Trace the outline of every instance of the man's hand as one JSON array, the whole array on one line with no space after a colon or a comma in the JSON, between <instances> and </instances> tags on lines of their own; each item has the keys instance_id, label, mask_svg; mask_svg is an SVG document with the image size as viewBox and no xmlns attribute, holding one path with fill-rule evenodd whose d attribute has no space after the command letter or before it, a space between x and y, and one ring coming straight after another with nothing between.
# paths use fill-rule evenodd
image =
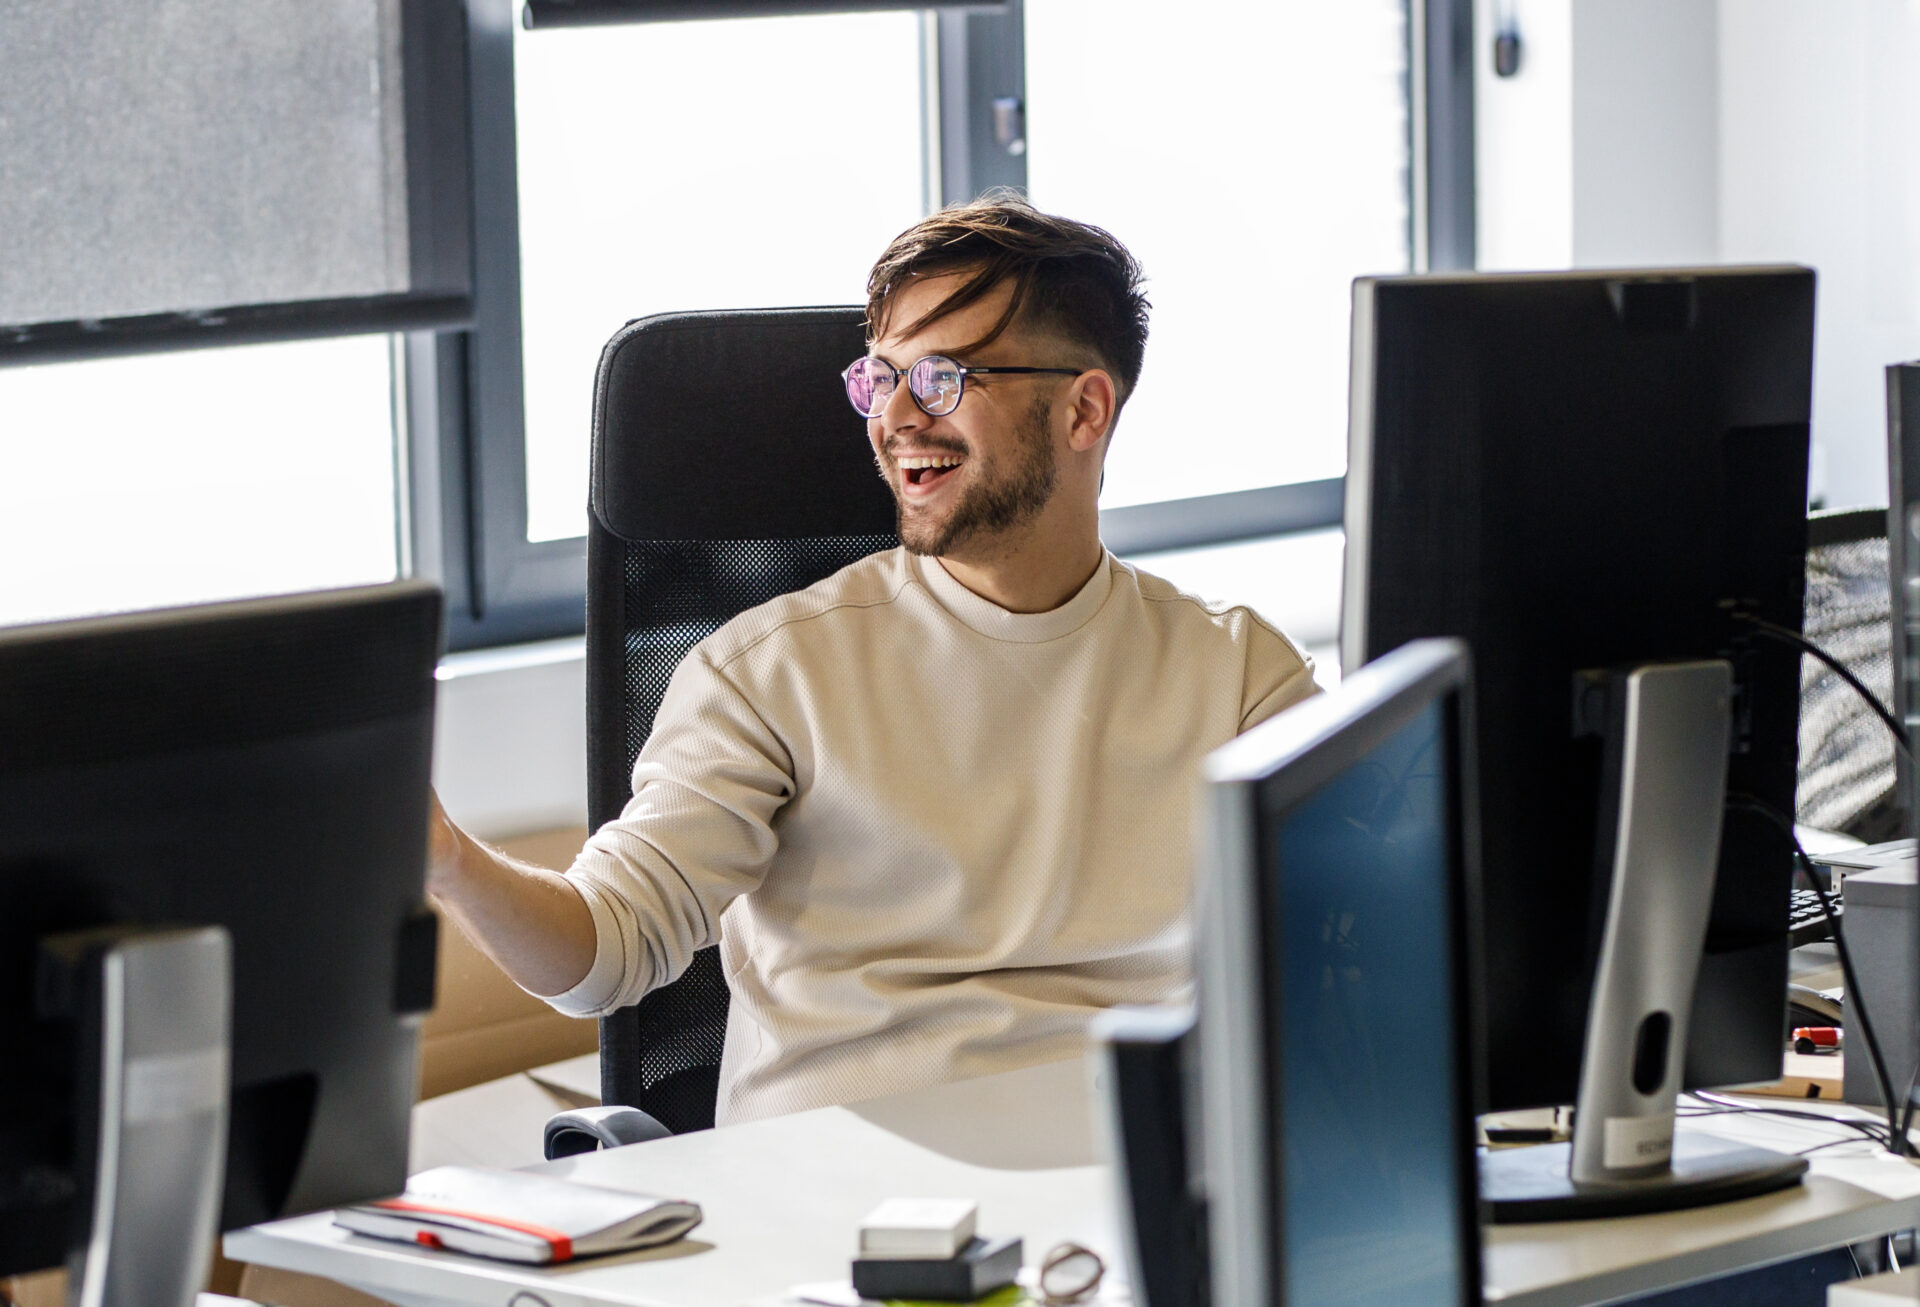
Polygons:
<instances>
[{"instance_id":1,"label":"man's hand","mask_svg":"<svg viewBox=\"0 0 1920 1307\"><path fill-rule=\"evenodd\" d=\"M561 995L584 979L594 960L597 940L590 912L572 883L560 873L519 860L470 836L451 820L435 793L430 793L426 889L436 902L512 980L537 996Z\"/></svg>"}]
</instances>

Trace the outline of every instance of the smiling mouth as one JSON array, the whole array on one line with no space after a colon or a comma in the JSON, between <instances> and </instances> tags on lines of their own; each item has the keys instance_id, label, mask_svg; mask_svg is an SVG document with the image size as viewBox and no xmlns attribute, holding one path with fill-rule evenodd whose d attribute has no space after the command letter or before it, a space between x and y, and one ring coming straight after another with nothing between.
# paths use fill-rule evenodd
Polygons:
<instances>
[{"instance_id":1,"label":"smiling mouth","mask_svg":"<svg viewBox=\"0 0 1920 1307\"><path fill-rule=\"evenodd\" d=\"M907 484L922 488L930 488L947 477L964 461L957 456L908 457L897 461Z\"/></svg>"}]
</instances>

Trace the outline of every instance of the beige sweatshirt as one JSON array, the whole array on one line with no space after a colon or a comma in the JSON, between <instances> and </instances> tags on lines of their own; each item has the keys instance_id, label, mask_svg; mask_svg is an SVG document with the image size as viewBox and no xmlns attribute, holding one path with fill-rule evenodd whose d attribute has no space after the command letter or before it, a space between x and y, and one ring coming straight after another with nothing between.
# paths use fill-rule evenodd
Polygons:
<instances>
[{"instance_id":1,"label":"beige sweatshirt","mask_svg":"<svg viewBox=\"0 0 1920 1307\"><path fill-rule=\"evenodd\" d=\"M634 772L634 796L620 817L596 832L568 874L591 909L599 942L590 974L551 1004L574 1015L602 1015L677 977L695 950L718 939L733 996L720 1075L721 1123L845 1102L1070 1056L1082 1047L1088 1017L1109 1005L1162 1002L1187 992L1192 807L1202 756L1313 689L1310 664L1284 636L1247 609L1208 605L1109 556L1085 587L1055 611L1014 615L964 589L937 562L895 549L858 562L813 587L746 612L694 649L676 671Z\"/></svg>"}]
</instances>

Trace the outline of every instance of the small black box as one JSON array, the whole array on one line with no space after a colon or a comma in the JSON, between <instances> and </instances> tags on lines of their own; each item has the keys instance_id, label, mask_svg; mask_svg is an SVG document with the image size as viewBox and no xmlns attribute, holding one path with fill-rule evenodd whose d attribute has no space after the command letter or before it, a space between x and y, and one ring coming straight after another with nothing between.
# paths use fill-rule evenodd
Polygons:
<instances>
[{"instance_id":1,"label":"small black box","mask_svg":"<svg viewBox=\"0 0 1920 1307\"><path fill-rule=\"evenodd\" d=\"M857 1259L852 1262L853 1289L863 1298L878 1300L897 1299L971 1302L1015 1282L1023 1258L1022 1240L1016 1237L991 1240L975 1236L954 1258L939 1260L905 1259Z\"/></svg>"}]
</instances>

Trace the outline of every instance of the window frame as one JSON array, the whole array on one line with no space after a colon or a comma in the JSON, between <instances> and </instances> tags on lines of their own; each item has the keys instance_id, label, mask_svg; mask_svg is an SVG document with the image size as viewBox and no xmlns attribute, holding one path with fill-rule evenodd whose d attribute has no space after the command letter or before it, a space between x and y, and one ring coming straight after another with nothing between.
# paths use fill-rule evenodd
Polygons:
<instances>
[{"instance_id":1,"label":"window frame","mask_svg":"<svg viewBox=\"0 0 1920 1307\"><path fill-rule=\"evenodd\" d=\"M406 291L325 299L288 299L164 310L128 316L0 323L0 369L360 336L388 338L393 450L393 528L397 575L416 576L421 541L412 518L418 510L435 511L437 500L419 495L407 413L409 366L403 343L471 329L475 317L471 275L475 265L471 216L477 190L473 176L472 89L468 81L470 46L466 8L446 0L393 0L402 83L401 129L406 165L404 180L409 287ZM441 553L437 537L430 550L433 560ZM428 461L437 472L437 449Z\"/></svg>"},{"instance_id":2,"label":"window frame","mask_svg":"<svg viewBox=\"0 0 1920 1307\"><path fill-rule=\"evenodd\" d=\"M448 648L456 650L579 635L584 629L585 540L527 541L527 473L522 381L513 24L526 3L530 26L685 19L690 6L673 0L464 0L467 19L474 273L472 327L462 331L409 333L396 351L402 396L396 428L409 486L404 557L412 574L438 578L448 593ZM995 185L1026 190L1024 20L1021 0L973 0L920 6L890 0L712 0L695 8L707 19L895 9L921 9L928 201L962 202ZM1406 0L1409 49L1410 248L1416 270L1470 269L1474 263L1473 24L1471 0ZM1116 552L1136 553L1230 543L1340 526L1343 480L1335 478L1117 508L1101 513L1102 536Z\"/></svg>"}]
</instances>

